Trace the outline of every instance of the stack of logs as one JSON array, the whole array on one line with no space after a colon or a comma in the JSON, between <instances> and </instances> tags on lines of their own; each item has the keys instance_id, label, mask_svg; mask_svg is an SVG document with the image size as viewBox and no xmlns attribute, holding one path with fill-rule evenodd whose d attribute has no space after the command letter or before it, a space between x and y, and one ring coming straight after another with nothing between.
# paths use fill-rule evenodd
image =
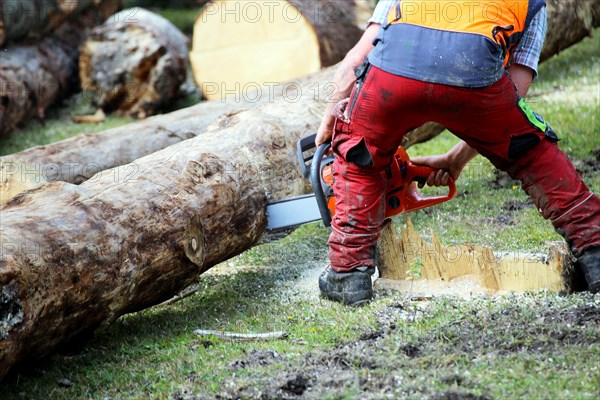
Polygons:
<instances>
[{"instance_id":1,"label":"stack of logs","mask_svg":"<svg viewBox=\"0 0 600 400\"><path fill-rule=\"evenodd\" d=\"M283 98L240 104L209 102L92 136L82 135L63 142L33 149L3 159L5 170L19 171L18 165L31 164L47 181L54 181L17 194L1 206L0 245L0 378L18 362L43 356L65 343L125 314L146 308L166 300L191 283L207 269L256 245L266 230L265 204L269 200L305 193L307 188L297 169L295 158L295 144L298 139L316 130L324 107L324 96L315 97L315 92L327 94L334 70L328 69L297 83L297 94L293 102ZM577 41L600 23L600 0L576 3L564 8L556 1L549 1L549 36L544 53L546 58ZM441 130L437 126L423 128L411 137L408 145Z\"/></svg>"},{"instance_id":2,"label":"stack of logs","mask_svg":"<svg viewBox=\"0 0 600 400\"><path fill-rule=\"evenodd\" d=\"M49 106L73 91L77 86L79 47L85 38L87 30L103 21L120 8L120 1L114 0L43 0L2 0L0 4L0 49L2 53L0 64L0 136L13 130L23 121L33 116L43 119L46 110Z\"/></svg>"}]
</instances>

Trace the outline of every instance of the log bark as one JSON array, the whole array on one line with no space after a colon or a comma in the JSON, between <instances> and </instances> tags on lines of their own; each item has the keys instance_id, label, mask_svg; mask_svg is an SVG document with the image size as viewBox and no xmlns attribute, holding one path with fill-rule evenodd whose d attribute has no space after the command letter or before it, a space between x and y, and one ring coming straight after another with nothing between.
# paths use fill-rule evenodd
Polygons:
<instances>
[{"instance_id":1,"label":"log bark","mask_svg":"<svg viewBox=\"0 0 600 400\"><path fill-rule=\"evenodd\" d=\"M22 192L39 187L48 182L61 181L77 184L82 183L101 171L126 164L172 145L201 134L207 126L218 118L226 119L230 113L244 109L250 109L282 97L284 101L295 102L300 94L313 95L316 102L314 107L319 107L319 100L324 101L329 91L320 93L315 88L315 82L321 82L324 87L331 77L333 69L326 69L316 74L263 91L249 94L246 98L228 102L212 101L202 103L164 115L155 116L142 121L111 129L99 134L82 134L50 145L38 146L12 155L0 157L0 204L4 204Z\"/></svg>"},{"instance_id":2,"label":"log bark","mask_svg":"<svg viewBox=\"0 0 600 400\"><path fill-rule=\"evenodd\" d=\"M548 31L540 59L540 61L544 61L587 37L592 37L594 28L600 27L600 0L588 0L584 1L568 0L547 0L548 22Z\"/></svg>"},{"instance_id":3,"label":"log bark","mask_svg":"<svg viewBox=\"0 0 600 400\"><path fill-rule=\"evenodd\" d=\"M319 123L323 105L308 91L295 102L281 100L256 109L239 112L210 126L202 136L177 144L118 169L106 171L79 186L61 182L54 182L19 196L0 208L0 249L0 377L16 363L47 354L60 345L103 324L110 323L123 314L143 309L168 299L197 279L198 275L212 266L253 246L261 239L266 226L265 205L268 199L278 199L306 192L308 188L296 165L295 146L297 139L315 130Z\"/></svg>"},{"instance_id":4,"label":"log bark","mask_svg":"<svg viewBox=\"0 0 600 400\"><path fill-rule=\"evenodd\" d=\"M118 1L108 0L102 0L98 7L91 7L82 12L77 20L71 19L62 24L52 34L45 37L39 42L29 41L13 45L3 49L0 61L0 135L8 133L24 120L33 116L43 118L46 108L78 87L77 72L77 60L79 56L78 48L82 42L88 29L103 21L105 11L114 10L118 5Z\"/></svg>"},{"instance_id":5,"label":"log bark","mask_svg":"<svg viewBox=\"0 0 600 400\"><path fill-rule=\"evenodd\" d=\"M286 0L278 2L246 2L242 0L211 1L202 10L195 23L192 48L190 59L195 80L207 99L221 99L232 94L243 92L247 87L263 86L273 82L282 82L312 73L339 62L356 43L361 36L367 20L371 16L372 4L370 0ZM243 62L244 68L238 68Z\"/></svg>"},{"instance_id":6,"label":"log bark","mask_svg":"<svg viewBox=\"0 0 600 400\"><path fill-rule=\"evenodd\" d=\"M119 1L67 0L0 0L0 47L9 41L17 41L27 38L37 39L52 32L62 24L68 17L79 18L82 11L86 11L90 8L96 8L103 20L115 12Z\"/></svg>"},{"instance_id":7,"label":"log bark","mask_svg":"<svg viewBox=\"0 0 600 400\"><path fill-rule=\"evenodd\" d=\"M292 4L296 7L309 22L316 32L319 43L319 51L321 66L325 67L333 65L344 58L348 51L358 42L364 31L367 21L372 15L371 1L365 0L349 0L345 1L325 0L294 0Z\"/></svg>"},{"instance_id":8,"label":"log bark","mask_svg":"<svg viewBox=\"0 0 600 400\"><path fill-rule=\"evenodd\" d=\"M122 11L112 16L102 25L95 28L81 48L81 55L79 63L81 84L84 89L95 92L95 100L99 107L107 111L117 110L122 113L141 118L155 114L164 106L174 99L186 78L187 52L187 39L176 27L164 18L149 11L135 7Z\"/></svg>"}]
</instances>

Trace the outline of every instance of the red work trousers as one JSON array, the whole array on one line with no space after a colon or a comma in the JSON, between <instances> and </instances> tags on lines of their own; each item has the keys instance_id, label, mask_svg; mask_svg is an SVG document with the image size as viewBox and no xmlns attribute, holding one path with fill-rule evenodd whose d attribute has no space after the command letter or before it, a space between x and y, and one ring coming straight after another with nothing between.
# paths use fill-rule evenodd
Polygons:
<instances>
[{"instance_id":1,"label":"red work trousers","mask_svg":"<svg viewBox=\"0 0 600 400\"><path fill-rule=\"evenodd\" d=\"M357 85L351 95L347 111L349 122L337 121L332 141L332 148L336 155L333 169L336 209L329 241L331 265L337 272L348 271L360 266L375 266L375 244L384 219L386 186L385 169L407 132L429 121L439 122L492 162L497 168L508 172L511 177L522 181L522 187L536 205L542 215L560 229L575 253L593 245L600 245L600 197L591 193L565 155L559 150L555 139L548 136L531 122L518 104L519 98L513 83L507 75L491 86L479 89L462 88L419 81L391 74L372 66L361 85Z\"/></svg>"}]
</instances>

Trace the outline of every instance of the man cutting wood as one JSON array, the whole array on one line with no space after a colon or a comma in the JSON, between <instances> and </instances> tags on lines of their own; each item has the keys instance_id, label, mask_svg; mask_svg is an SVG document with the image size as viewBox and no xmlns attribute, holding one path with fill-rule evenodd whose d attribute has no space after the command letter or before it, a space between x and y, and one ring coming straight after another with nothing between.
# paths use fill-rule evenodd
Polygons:
<instances>
[{"instance_id":1,"label":"man cutting wood","mask_svg":"<svg viewBox=\"0 0 600 400\"><path fill-rule=\"evenodd\" d=\"M518 179L543 216L564 236L577 260L576 265L584 275L586 288L594 293L600 291L600 197L590 191L565 155L558 148L556 134L540 115L534 112L523 99L537 73L537 67L546 32L546 9L544 0L451 1L380 0L363 36L342 62L336 74L337 91L322 120L316 140L317 146L332 139L332 148L336 155L333 168L336 209L329 241L330 265L319 278L319 286L323 297L349 305L360 305L372 299L371 275L375 272L375 247L384 218L386 185L385 170L406 133L430 120L442 124L462 140L446 154L412 159L415 163L429 166L439 170L429 176L427 183L433 186L446 185L451 176L456 180L467 163L478 154L488 158L495 167Z\"/></svg>"}]
</instances>

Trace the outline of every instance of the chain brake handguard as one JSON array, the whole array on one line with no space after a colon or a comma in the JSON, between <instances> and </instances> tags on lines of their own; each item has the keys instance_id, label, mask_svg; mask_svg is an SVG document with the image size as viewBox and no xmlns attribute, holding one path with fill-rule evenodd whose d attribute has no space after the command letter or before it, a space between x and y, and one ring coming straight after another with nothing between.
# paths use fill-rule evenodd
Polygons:
<instances>
[{"instance_id":1,"label":"chain brake handguard","mask_svg":"<svg viewBox=\"0 0 600 400\"><path fill-rule=\"evenodd\" d=\"M425 184L430 174L436 170L426 166L419 166L411 163L408 155L403 148L399 147L396 152L389 167L385 171L388 182L388 189L386 195L386 218L406 212L422 209L448 201L456 195L455 181L450 177L448 195L423 197L417 187L417 183ZM335 212L335 201L333 189L333 178L332 167L335 155L328 153L330 149L330 143L320 145L313 153L305 154L316 147L315 143L316 133L300 140L297 145L297 153L302 175L309 180L313 189L324 225L328 228L331 224L331 219Z\"/></svg>"}]
</instances>

